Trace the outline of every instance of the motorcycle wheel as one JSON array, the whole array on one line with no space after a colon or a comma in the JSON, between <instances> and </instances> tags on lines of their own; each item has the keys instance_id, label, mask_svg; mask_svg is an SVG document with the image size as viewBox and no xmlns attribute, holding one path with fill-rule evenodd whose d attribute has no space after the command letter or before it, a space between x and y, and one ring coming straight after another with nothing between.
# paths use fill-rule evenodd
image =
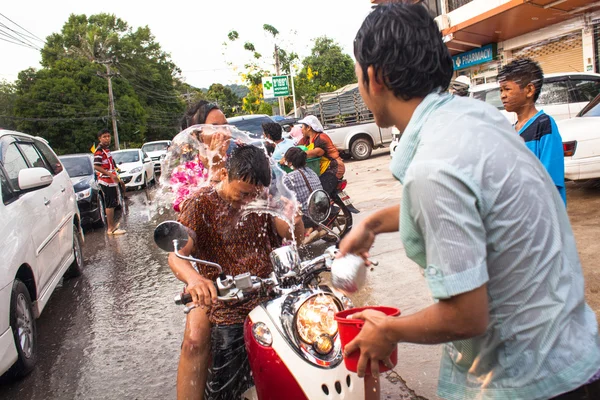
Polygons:
<instances>
[{"instance_id":1,"label":"motorcycle wheel","mask_svg":"<svg viewBox=\"0 0 600 400\"><path fill-rule=\"evenodd\" d=\"M336 201L336 205L340 207L340 211L338 215L332 223L327 226L341 238L343 238L347 232L351 229L353 220L352 214L345 205L341 202ZM328 235L322 237L323 240L329 242L336 242L337 238L330 234L326 234Z\"/></svg>"}]
</instances>

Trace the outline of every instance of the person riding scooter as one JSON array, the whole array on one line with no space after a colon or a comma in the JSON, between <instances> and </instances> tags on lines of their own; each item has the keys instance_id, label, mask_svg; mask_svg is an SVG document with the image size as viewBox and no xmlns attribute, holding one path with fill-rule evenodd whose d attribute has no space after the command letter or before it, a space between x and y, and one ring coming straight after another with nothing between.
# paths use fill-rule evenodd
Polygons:
<instances>
[{"instance_id":1,"label":"person riding scooter","mask_svg":"<svg viewBox=\"0 0 600 400\"><path fill-rule=\"evenodd\" d=\"M321 157L320 168L320 179L324 190L331 196L338 185L338 182L343 176L345 172L345 166L341 158L337 149L328 135L324 131L323 127L317 117L309 115L299 121L304 137L298 144L308 147L307 154L308 158Z\"/></svg>"}]
</instances>

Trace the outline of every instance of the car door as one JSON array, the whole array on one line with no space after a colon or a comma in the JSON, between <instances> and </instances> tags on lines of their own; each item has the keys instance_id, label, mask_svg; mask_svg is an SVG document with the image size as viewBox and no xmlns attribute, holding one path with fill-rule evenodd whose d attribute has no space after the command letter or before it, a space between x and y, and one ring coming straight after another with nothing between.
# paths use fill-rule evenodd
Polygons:
<instances>
[{"instance_id":1,"label":"car door","mask_svg":"<svg viewBox=\"0 0 600 400\"><path fill-rule=\"evenodd\" d=\"M57 187L53 185L26 192L19 190L18 177L19 171L36 165L29 162L25 156L25 152L29 152L30 148L17 142L13 137L4 137L1 142L2 154L2 162L9 184L18 198L11 205L19 214L18 226L6 227L10 229L26 229L33 243L34 253L33 258L29 261L37 278L39 293L43 293L49 283L49 279L59 265L60 246L58 213L59 203L56 199Z\"/></svg>"},{"instance_id":2,"label":"car door","mask_svg":"<svg viewBox=\"0 0 600 400\"><path fill-rule=\"evenodd\" d=\"M569 91L572 102L569 104L570 118L576 117L583 108L600 93L600 78L595 76L579 75L569 76Z\"/></svg>"},{"instance_id":3,"label":"car door","mask_svg":"<svg viewBox=\"0 0 600 400\"><path fill-rule=\"evenodd\" d=\"M558 78L545 80L536 105L538 109L542 109L545 113L551 116L556 120L568 119L570 116L569 103L571 102L569 96L569 89L567 81L567 77L562 77Z\"/></svg>"},{"instance_id":4,"label":"car door","mask_svg":"<svg viewBox=\"0 0 600 400\"><path fill-rule=\"evenodd\" d=\"M42 156L47 165L46 168L53 174L53 183L57 188L58 213L58 218L60 226L60 250L61 261L64 262L71 256L73 243L73 230L72 225L73 217L77 209L76 197L70 177L57 156L45 142L39 139L34 139L34 143L35 147Z\"/></svg>"}]
</instances>

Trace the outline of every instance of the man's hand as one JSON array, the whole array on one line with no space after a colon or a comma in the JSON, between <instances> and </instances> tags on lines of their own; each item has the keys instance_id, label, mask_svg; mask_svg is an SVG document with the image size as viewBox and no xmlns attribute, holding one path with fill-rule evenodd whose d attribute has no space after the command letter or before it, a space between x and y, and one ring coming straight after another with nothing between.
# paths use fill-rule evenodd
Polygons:
<instances>
[{"instance_id":1,"label":"man's hand","mask_svg":"<svg viewBox=\"0 0 600 400\"><path fill-rule=\"evenodd\" d=\"M361 319L365 321L363 326L360 332L355 339L345 346L344 351L344 356L346 357L356 351L360 351L360 356L358 364L357 373L359 377L364 377L369 362L371 374L376 378L379 374L379 361L383 361L386 366L393 368L390 360L390 356L398 344L390 341L386 336L386 322L388 318L392 318L381 312L373 310L366 310L353 315L351 319Z\"/></svg>"},{"instance_id":2,"label":"man's hand","mask_svg":"<svg viewBox=\"0 0 600 400\"><path fill-rule=\"evenodd\" d=\"M190 279L187 283L186 290L192 297L192 302L198 306L202 307L205 306L209 306L213 303L217 303L217 293L216 288L213 282L209 280L198 275L197 277Z\"/></svg>"},{"instance_id":3,"label":"man's hand","mask_svg":"<svg viewBox=\"0 0 600 400\"><path fill-rule=\"evenodd\" d=\"M373 230L368 227L364 220L363 221L350 230L348 234L342 240L339 245L340 257L350 254L355 254L363 258L369 266L368 253L374 242L376 234Z\"/></svg>"}]
</instances>

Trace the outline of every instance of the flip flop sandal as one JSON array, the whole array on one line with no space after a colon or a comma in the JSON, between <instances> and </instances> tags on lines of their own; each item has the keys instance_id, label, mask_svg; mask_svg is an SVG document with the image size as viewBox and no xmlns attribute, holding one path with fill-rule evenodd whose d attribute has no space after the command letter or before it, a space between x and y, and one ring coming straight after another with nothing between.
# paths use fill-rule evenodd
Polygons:
<instances>
[{"instance_id":1,"label":"flip flop sandal","mask_svg":"<svg viewBox=\"0 0 600 400\"><path fill-rule=\"evenodd\" d=\"M109 235L122 235L126 233L126 231L122 229L116 229L111 232L108 232Z\"/></svg>"}]
</instances>

